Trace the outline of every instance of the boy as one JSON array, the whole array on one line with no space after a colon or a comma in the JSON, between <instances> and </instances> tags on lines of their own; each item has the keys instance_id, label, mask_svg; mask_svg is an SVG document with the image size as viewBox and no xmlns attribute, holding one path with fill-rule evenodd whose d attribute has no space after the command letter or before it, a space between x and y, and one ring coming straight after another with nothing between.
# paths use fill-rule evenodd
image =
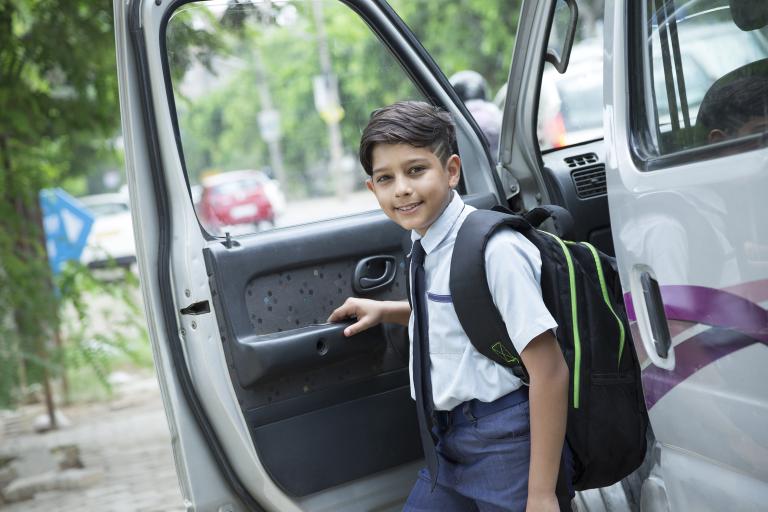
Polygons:
<instances>
[{"instance_id":1,"label":"boy","mask_svg":"<svg viewBox=\"0 0 768 512\"><path fill-rule=\"evenodd\" d=\"M495 301L531 379L528 388L508 370L478 353L461 328L450 300L449 272L453 246L459 228L472 209L453 190L459 182L461 164L456 148L454 127L449 114L424 102L400 102L374 112L361 138L360 161L370 178L367 183L386 215L403 228L411 230L411 300L414 312L408 302L380 301L350 298L330 315L329 322L355 317L357 321L344 330L348 337L384 321L409 325L411 344L411 390L416 402L427 466L421 471L404 509L408 511L434 510L442 512L479 510L545 511L570 510L570 478L564 444L569 372L552 331L557 325L542 302L540 286L541 260L537 249L520 234L506 229L492 236L485 253L487 278Z\"/></svg>"}]
</instances>

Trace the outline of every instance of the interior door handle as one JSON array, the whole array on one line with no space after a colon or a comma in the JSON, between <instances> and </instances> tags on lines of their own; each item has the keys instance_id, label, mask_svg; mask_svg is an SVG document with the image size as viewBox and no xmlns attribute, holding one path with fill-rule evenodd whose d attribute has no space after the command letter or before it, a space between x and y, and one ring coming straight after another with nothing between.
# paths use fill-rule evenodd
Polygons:
<instances>
[{"instance_id":1,"label":"interior door handle","mask_svg":"<svg viewBox=\"0 0 768 512\"><path fill-rule=\"evenodd\" d=\"M387 255L379 255L365 258L359 261L355 269L353 280L353 288L356 293L362 294L385 287L394 281L396 273L395 257Z\"/></svg>"},{"instance_id":2,"label":"interior door handle","mask_svg":"<svg viewBox=\"0 0 768 512\"><path fill-rule=\"evenodd\" d=\"M654 347L658 356L665 359L669 356L669 352L672 342L664 309L664 305L657 280L653 278L649 272L643 271L640 276L640 280L642 288L646 310L648 315Z\"/></svg>"}]
</instances>

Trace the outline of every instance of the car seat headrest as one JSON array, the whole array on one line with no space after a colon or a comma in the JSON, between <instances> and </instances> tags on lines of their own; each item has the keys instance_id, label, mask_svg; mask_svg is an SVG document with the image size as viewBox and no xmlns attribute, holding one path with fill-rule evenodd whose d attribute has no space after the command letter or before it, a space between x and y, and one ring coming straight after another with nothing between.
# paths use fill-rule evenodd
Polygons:
<instances>
[{"instance_id":1,"label":"car seat headrest","mask_svg":"<svg viewBox=\"0 0 768 512\"><path fill-rule=\"evenodd\" d=\"M743 31L755 30L764 27L768 24L768 2L765 0L729 0L731 15L736 25Z\"/></svg>"}]
</instances>

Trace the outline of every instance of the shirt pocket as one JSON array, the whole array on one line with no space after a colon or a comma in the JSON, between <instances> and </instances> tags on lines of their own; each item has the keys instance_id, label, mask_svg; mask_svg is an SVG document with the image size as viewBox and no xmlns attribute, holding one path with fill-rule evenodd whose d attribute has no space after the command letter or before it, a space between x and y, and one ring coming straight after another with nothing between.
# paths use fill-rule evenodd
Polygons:
<instances>
[{"instance_id":1,"label":"shirt pocket","mask_svg":"<svg viewBox=\"0 0 768 512\"><path fill-rule=\"evenodd\" d=\"M456 315L450 294L427 292L427 300L429 335L429 348L431 354L461 356L466 349L468 341Z\"/></svg>"}]
</instances>

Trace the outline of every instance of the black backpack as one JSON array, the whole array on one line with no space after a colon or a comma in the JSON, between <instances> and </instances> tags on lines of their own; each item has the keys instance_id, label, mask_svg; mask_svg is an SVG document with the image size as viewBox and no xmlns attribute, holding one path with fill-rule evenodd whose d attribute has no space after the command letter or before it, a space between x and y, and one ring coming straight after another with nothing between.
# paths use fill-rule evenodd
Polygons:
<instances>
[{"instance_id":1,"label":"black backpack","mask_svg":"<svg viewBox=\"0 0 768 512\"><path fill-rule=\"evenodd\" d=\"M557 337L571 373L566 439L574 455L575 468L573 482L577 490L603 487L617 482L639 467L645 456L648 419L642 391L638 360L631 339L619 280L612 257L602 253L588 243L569 242L534 227L550 215L557 222L571 222L569 213L560 207L535 208L525 218L502 211L476 210L467 217L457 235L451 263L450 288L453 304L462 327L478 352L510 369L527 384L528 375L509 337L501 316L494 304L487 282L484 253L487 242L494 232L505 227L517 230L539 249L542 261L541 282L543 301L558 324Z\"/></svg>"}]
</instances>

